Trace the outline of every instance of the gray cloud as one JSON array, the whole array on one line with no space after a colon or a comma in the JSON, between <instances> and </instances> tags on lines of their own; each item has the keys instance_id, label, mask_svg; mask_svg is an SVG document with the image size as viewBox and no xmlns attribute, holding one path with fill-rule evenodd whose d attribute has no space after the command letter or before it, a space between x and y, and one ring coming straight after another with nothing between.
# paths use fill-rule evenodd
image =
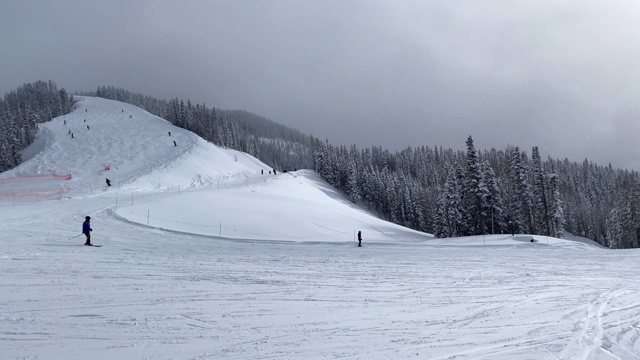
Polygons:
<instances>
[{"instance_id":1,"label":"gray cloud","mask_svg":"<svg viewBox=\"0 0 640 360\"><path fill-rule=\"evenodd\" d=\"M113 85L162 98L187 98L210 106L246 109L337 144L380 145L391 150L424 145L463 148L467 136L472 134L479 149L517 145L528 151L533 144L541 147L542 155L581 161L586 157L602 164L640 169L634 137L640 130L637 119L640 110L634 101L640 93L640 72L636 71L640 50L640 3L630 0L607 2L593 0L493 1L293 1L56 1L0 2L0 33L4 35L0 59L0 92L10 91L24 82L49 78L70 90L92 90L99 85Z\"/></svg>"}]
</instances>

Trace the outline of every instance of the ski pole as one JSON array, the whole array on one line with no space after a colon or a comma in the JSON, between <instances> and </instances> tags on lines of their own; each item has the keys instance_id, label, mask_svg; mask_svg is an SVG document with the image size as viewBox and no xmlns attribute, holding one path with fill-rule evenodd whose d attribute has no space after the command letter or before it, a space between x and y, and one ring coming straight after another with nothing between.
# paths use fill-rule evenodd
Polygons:
<instances>
[{"instance_id":1,"label":"ski pole","mask_svg":"<svg viewBox=\"0 0 640 360\"><path fill-rule=\"evenodd\" d=\"M75 236L68 239L69 240L76 238L84 234L80 234L80 235Z\"/></svg>"}]
</instances>

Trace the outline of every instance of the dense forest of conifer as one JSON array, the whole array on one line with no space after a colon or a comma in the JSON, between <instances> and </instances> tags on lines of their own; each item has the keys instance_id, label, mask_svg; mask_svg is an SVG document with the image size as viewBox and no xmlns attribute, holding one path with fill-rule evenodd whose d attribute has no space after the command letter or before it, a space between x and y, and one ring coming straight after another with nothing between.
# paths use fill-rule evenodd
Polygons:
<instances>
[{"instance_id":1,"label":"dense forest of conifer","mask_svg":"<svg viewBox=\"0 0 640 360\"><path fill-rule=\"evenodd\" d=\"M26 84L4 95L4 99L0 99L0 172L8 170L21 163L21 151L32 143L37 132L39 123L47 122L56 117L70 112L74 99L63 89L58 90L56 84L52 82L37 81L33 83Z\"/></svg>"},{"instance_id":2,"label":"dense forest of conifer","mask_svg":"<svg viewBox=\"0 0 640 360\"><path fill-rule=\"evenodd\" d=\"M188 130L219 146L240 150L253 155L278 170L312 168L332 185L346 193L353 202L363 204L389 221L445 238L480 234L523 233L562 237L565 231L592 239L609 248L637 248L640 234L640 182L637 172L596 165L585 159L582 163L548 158L543 161L536 146L529 155L517 147L479 151L475 149L471 135L466 141L466 152L425 146L393 152L377 147L359 149L354 146L335 146L246 111L216 109L182 100L160 100L113 87L99 87L96 91L81 94L103 97L133 104ZM38 124L71 111L74 98L51 82L38 81L8 93L0 103L0 172L12 168L21 163L20 152L33 141Z\"/></svg>"}]
</instances>

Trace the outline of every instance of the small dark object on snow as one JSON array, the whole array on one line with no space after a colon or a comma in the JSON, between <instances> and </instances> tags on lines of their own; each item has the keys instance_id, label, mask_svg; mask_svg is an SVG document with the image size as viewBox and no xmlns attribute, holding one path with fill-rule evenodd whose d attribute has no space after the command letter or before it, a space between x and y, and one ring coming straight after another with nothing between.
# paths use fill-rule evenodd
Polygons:
<instances>
[{"instance_id":1,"label":"small dark object on snow","mask_svg":"<svg viewBox=\"0 0 640 360\"><path fill-rule=\"evenodd\" d=\"M106 177L106 182L107 186L111 186L111 181L107 178Z\"/></svg>"},{"instance_id":2,"label":"small dark object on snow","mask_svg":"<svg viewBox=\"0 0 640 360\"><path fill-rule=\"evenodd\" d=\"M89 124L88 126L87 124L87 129L90 130Z\"/></svg>"},{"instance_id":3,"label":"small dark object on snow","mask_svg":"<svg viewBox=\"0 0 640 360\"><path fill-rule=\"evenodd\" d=\"M362 247L361 243L362 241L361 231L358 231L358 247Z\"/></svg>"},{"instance_id":4,"label":"small dark object on snow","mask_svg":"<svg viewBox=\"0 0 640 360\"><path fill-rule=\"evenodd\" d=\"M177 147L177 145L176 141L173 141L175 147L176 145Z\"/></svg>"},{"instance_id":5,"label":"small dark object on snow","mask_svg":"<svg viewBox=\"0 0 640 360\"><path fill-rule=\"evenodd\" d=\"M529 241L532 243L536 242L535 241L533 238Z\"/></svg>"},{"instance_id":6,"label":"small dark object on snow","mask_svg":"<svg viewBox=\"0 0 640 360\"><path fill-rule=\"evenodd\" d=\"M130 115L130 118L132 118L132 115Z\"/></svg>"},{"instance_id":7,"label":"small dark object on snow","mask_svg":"<svg viewBox=\"0 0 640 360\"><path fill-rule=\"evenodd\" d=\"M171 136L171 132L169 130L168 135L169 136Z\"/></svg>"}]
</instances>

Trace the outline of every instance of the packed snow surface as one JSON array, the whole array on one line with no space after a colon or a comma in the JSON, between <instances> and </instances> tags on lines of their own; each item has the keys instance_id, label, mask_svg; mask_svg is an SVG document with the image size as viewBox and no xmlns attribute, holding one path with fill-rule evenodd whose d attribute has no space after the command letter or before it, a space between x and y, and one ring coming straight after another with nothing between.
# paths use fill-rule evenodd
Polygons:
<instances>
[{"instance_id":1,"label":"packed snow surface","mask_svg":"<svg viewBox=\"0 0 640 360\"><path fill-rule=\"evenodd\" d=\"M640 359L640 278L635 273L639 253L635 250L610 251L580 238L560 239L526 235L498 235L443 239L385 222L353 203L309 170L270 174L270 167L247 154L215 146L136 107L115 101L84 97L72 113L41 125L38 139L25 153L25 163L0 175L0 359L550 359ZM82 222L88 214L92 219L92 241L102 248L83 247ZM356 247L355 232L363 232L363 248Z\"/></svg>"}]
</instances>

